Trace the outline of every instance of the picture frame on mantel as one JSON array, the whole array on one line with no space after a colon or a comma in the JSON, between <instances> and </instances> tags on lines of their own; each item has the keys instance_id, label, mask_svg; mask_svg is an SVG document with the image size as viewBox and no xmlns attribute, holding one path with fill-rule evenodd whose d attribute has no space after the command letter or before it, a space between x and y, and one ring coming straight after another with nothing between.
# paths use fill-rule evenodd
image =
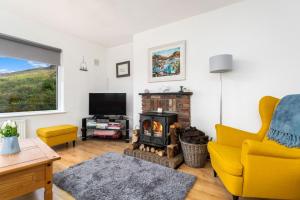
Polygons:
<instances>
[{"instance_id":1,"label":"picture frame on mantel","mask_svg":"<svg viewBox=\"0 0 300 200\"><path fill-rule=\"evenodd\" d=\"M149 82L173 81L185 80L186 76L186 58L185 54L186 48L186 42L184 39L183 41L179 41L155 47L149 49L148 56L149 57L148 76Z\"/></svg>"},{"instance_id":2,"label":"picture frame on mantel","mask_svg":"<svg viewBox=\"0 0 300 200\"><path fill-rule=\"evenodd\" d=\"M126 77L130 76L130 61L126 61L124 62L116 63L116 77L118 78L122 77Z\"/></svg>"}]
</instances>

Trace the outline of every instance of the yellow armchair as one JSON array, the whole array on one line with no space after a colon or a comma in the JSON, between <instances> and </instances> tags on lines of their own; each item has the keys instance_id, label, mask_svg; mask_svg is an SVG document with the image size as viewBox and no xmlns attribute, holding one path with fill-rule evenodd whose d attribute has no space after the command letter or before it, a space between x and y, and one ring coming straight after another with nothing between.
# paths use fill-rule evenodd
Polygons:
<instances>
[{"instance_id":1,"label":"yellow armchair","mask_svg":"<svg viewBox=\"0 0 300 200\"><path fill-rule=\"evenodd\" d=\"M277 199L300 199L300 149L294 148L288 148L277 143L267 139L266 134L269 128L274 109L280 100L276 98L268 96L261 98L259 105L259 110L262 122L262 128L255 134L222 125L216 125L217 138L216 142L209 142L208 149L211 157L211 161L214 172L221 180L229 192L233 195L233 199L238 199L238 197L253 197Z\"/></svg>"}]
</instances>

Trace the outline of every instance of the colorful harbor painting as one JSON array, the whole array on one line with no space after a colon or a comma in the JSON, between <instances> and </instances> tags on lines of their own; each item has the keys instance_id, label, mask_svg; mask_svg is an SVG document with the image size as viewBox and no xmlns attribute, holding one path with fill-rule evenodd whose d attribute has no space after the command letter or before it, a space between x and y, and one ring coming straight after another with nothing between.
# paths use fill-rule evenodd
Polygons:
<instances>
[{"instance_id":1,"label":"colorful harbor painting","mask_svg":"<svg viewBox=\"0 0 300 200\"><path fill-rule=\"evenodd\" d=\"M179 80L185 79L185 43L186 42L182 41L180 42L174 43L158 47L152 48L149 51L150 67L149 65L150 70L149 74L150 82L166 81Z\"/></svg>"},{"instance_id":2,"label":"colorful harbor painting","mask_svg":"<svg viewBox=\"0 0 300 200\"><path fill-rule=\"evenodd\" d=\"M171 76L180 74L180 47L176 47L171 49L158 51L152 53L152 77Z\"/></svg>"}]
</instances>

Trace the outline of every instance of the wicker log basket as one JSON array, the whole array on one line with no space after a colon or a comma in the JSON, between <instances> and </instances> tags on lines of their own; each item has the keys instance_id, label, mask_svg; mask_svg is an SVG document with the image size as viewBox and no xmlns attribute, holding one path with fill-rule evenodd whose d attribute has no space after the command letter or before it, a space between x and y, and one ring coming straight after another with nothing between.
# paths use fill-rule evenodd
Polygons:
<instances>
[{"instance_id":1,"label":"wicker log basket","mask_svg":"<svg viewBox=\"0 0 300 200\"><path fill-rule=\"evenodd\" d=\"M198 130L194 127L190 127L185 129L181 132L179 139L180 139L180 141L184 157L184 160L187 165L191 167L198 168L204 167L206 160L208 152L207 150L208 136L205 135L202 131Z\"/></svg>"}]
</instances>

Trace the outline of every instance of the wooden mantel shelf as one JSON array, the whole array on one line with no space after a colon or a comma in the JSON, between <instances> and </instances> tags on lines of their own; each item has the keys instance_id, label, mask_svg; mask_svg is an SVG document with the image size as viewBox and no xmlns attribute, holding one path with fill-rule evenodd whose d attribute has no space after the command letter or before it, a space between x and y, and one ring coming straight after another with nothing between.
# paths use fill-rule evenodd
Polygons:
<instances>
[{"instance_id":1,"label":"wooden mantel shelf","mask_svg":"<svg viewBox=\"0 0 300 200\"><path fill-rule=\"evenodd\" d=\"M138 94L143 96L150 95L175 95L179 96L177 95L183 95L181 96L186 95L188 95L189 96L193 94L193 92L158 92L156 93L140 93Z\"/></svg>"}]
</instances>

